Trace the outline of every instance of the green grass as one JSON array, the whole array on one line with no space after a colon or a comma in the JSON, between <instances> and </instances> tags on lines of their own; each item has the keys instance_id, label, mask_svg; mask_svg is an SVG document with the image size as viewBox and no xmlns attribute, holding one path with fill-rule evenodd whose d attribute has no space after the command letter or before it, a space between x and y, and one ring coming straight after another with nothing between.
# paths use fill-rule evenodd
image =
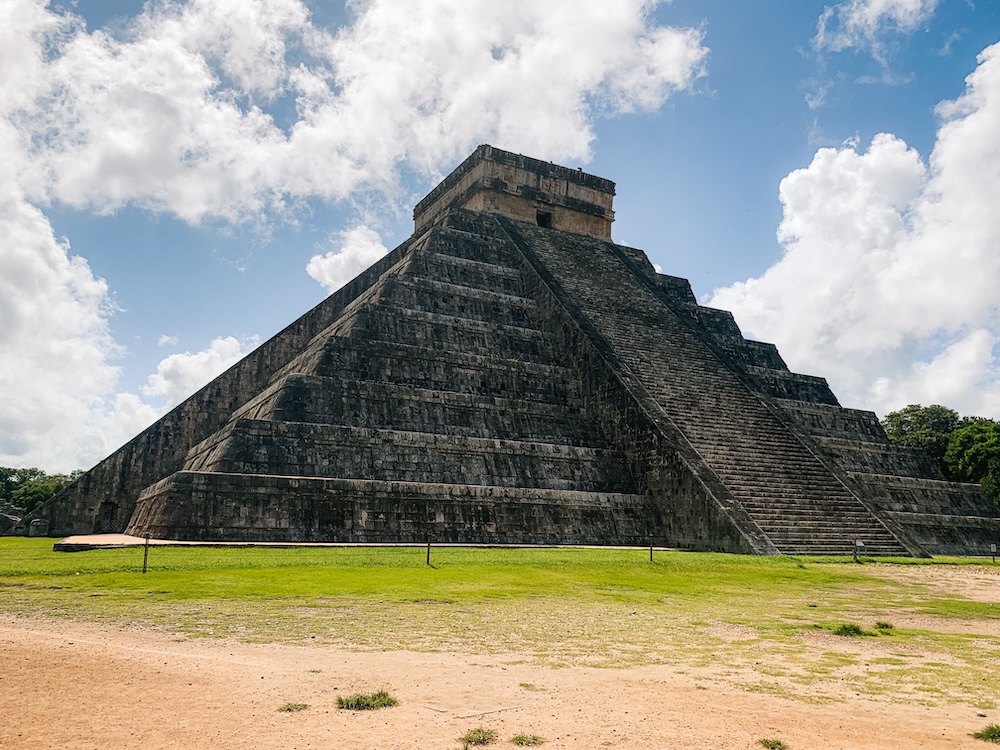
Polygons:
<instances>
[{"instance_id":1,"label":"green grass","mask_svg":"<svg viewBox=\"0 0 1000 750\"><path fill-rule=\"evenodd\" d=\"M783 741L776 739L760 739L759 744L766 750L789 750L787 745Z\"/></svg>"},{"instance_id":2,"label":"green grass","mask_svg":"<svg viewBox=\"0 0 1000 750\"><path fill-rule=\"evenodd\" d=\"M284 712L289 713L300 712L305 710L309 707L308 704L296 703L286 703L277 710L280 712Z\"/></svg>"},{"instance_id":3,"label":"green grass","mask_svg":"<svg viewBox=\"0 0 1000 750\"><path fill-rule=\"evenodd\" d=\"M834 635L845 637L860 637L868 634L861 626L855 623L843 623L834 627L832 631Z\"/></svg>"},{"instance_id":4,"label":"green grass","mask_svg":"<svg viewBox=\"0 0 1000 750\"><path fill-rule=\"evenodd\" d=\"M1000 743L1000 725L992 724L984 728L984 729L974 733L971 736L977 739L994 743Z\"/></svg>"},{"instance_id":5,"label":"green grass","mask_svg":"<svg viewBox=\"0 0 1000 750\"><path fill-rule=\"evenodd\" d=\"M517 746L539 746L544 744L544 739L538 735L518 734L511 737L511 743Z\"/></svg>"},{"instance_id":6,"label":"green grass","mask_svg":"<svg viewBox=\"0 0 1000 750\"><path fill-rule=\"evenodd\" d=\"M361 693L348 696L338 696L337 701L337 708L342 709L358 711L363 710L372 710L381 708L392 707L398 705L398 700L386 691L377 691L377 692L365 694Z\"/></svg>"},{"instance_id":7,"label":"green grass","mask_svg":"<svg viewBox=\"0 0 1000 750\"><path fill-rule=\"evenodd\" d=\"M483 746L495 742L497 735L496 730L480 727L467 731L459 740L466 748L470 746Z\"/></svg>"},{"instance_id":8,"label":"green grass","mask_svg":"<svg viewBox=\"0 0 1000 750\"><path fill-rule=\"evenodd\" d=\"M650 564L647 550L575 549L434 548L433 568L425 565L425 548L233 548L151 547L148 574L142 575L142 548L53 553L50 539L0 538L0 613L33 618L62 617L105 624L152 626L188 637L233 638L250 642L308 643L358 649L403 649L490 654L516 653L519 659L554 665L578 664L607 667L678 663L678 653L687 667L715 667L732 685L819 702L826 680L849 686L857 692L905 700L960 700L989 709L1000 692L1000 676L992 666L1000 656L1000 639L983 635L977 624L1000 620L1000 606L969 600L923 584L891 580L876 573L886 562L858 566L843 558L756 557L703 553L659 552ZM892 638L867 638L865 648L879 651L860 659L849 637L834 647L814 643L817 627L831 632L839 622L879 622L915 614L928 618L929 627L892 629ZM963 565L977 562L954 559L930 562L900 559L898 565Z\"/></svg>"}]
</instances>

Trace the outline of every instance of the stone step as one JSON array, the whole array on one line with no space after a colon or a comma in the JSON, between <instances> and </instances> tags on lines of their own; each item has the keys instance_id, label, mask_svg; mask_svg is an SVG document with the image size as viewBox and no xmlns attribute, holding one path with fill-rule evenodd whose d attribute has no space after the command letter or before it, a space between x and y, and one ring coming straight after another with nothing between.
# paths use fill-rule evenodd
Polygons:
<instances>
[{"instance_id":1,"label":"stone step","mask_svg":"<svg viewBox=\"0 0 1000 750\"><path fill-rule=\"evenodd\" d=\"M831 518L837 519L856 513L859 517L872 518L867 510L853 496L845 495L834 498L826 498L822 496L776 497L752 497L748 495L741 496L735 495L749 512L765 514L770 513L779 513L791 515L799 514L821 519L815 515L818 511L826 511Z\"/></svg>"},{"instance_id":2,"label":"stone step","mask_svg":"<svg viewBox=\"0 0 1000 750\"><path fill-rule=\"evenodd\" d=\"M507 325L532 327L537 317L534 301L523 297L448 283L413 275L395 277L387 286L383 298L391 301L393 305L408 309L442 314L492 323L500 320Z\"/></svg>"},{"instance_id":3,"label":"stone step","mask_svg":"<svg viewBox=\"0 0 1000 750\"><path fill-rule=\"evenodd\" d=\"M783 529L801 530L803 532L832 532L855 533L856 531L882 533L882 527L871 519L859 518L847 518L820 520L810 519L798 519L792 515L777 516L779 515L765 516L754 514L754 520L769 533L774 530Z\"/></svg>"},{"instance_id":4,"label":"stone step","mask_svg":"<svg viewBox=\"0 0 1000 750\"><path fill-rule=\"evenodd\" d=\"M612 544L645 545L650 531L646 522L657 513L646 496L635 494L434 483L416 483L330 478L219 474L179 471L143 491L127 534L185 540L387 542L425 542L430 534L435 541L495 544Z\"/></svg>"},{"instance_id":5,"label":"stone step","mask_svg":"<svg viewBox=\"0 0 1000 750\"><path fill-rule=\"evenodd\" d=\"M439 254L452 256L515 270L519 269L519 262L512 254L507 244L490 237L471 232L456 226L443 225L432 230L426 249Z\"/></svg>"},{"instance_id":6,"label":"stone step","mask_svg":"<svg viewBox=\"0 0 1000 750\"><path fill-rule=\"evenodd\" d=\"M719 464L718 471L734 477L741 477L747 486L760 485L776 485L780 486L791 483L797 486L834 486L843 489L832 473L818 468L815 462L810 463L804 462L798 465L757 461L747 465L723 461L715 457L704 457L711 464Z\"/></svg>"},{"instance_id":7,"label":"stone step","mask_svg":"<svg viewBox=\"0 0 1000 750\"><path fill-rule=\"evenodd\" d=\"M757 518L766 518L770 517L781 518L839 522L854 517L864 519L867 523L872 521L871 515L856 501L850 504L837 502L824 503L821 499L809 500L808 499L777 501L770 499L764 500L736 496L744 507ZM817 515L817 511L829 511L824 516Z\"/></svg>"},{"instance_id":8,"label":"stone step","mask_svg":"<svg viewBox=\"0 0 1000 750\"><path fill-rule=\"evenodd\" d=\"M645 389L658 402L724 484L756 520L755 510L768 505L752 502L777 495L786 500L786 509L820 524L839 521L847 513L859 519L871 518L865 508L852 497L820 459L811 453L741 380L720 361L713 351L650 290L644 286L610 246L594 239L559 234L557 246L552 235L520 223L516 228L586 318ZM888 532L875 525L871 531L890 546L896 542ZM762 514L758 519L766 534L768 517Z\"/></svg>"},{"instance_id":9,"label":"stone step","mask_svg":"<svg viewBox=\"0 0 1000 750\"><path fill-rule=\"evenodd\" d=\"M431 347L385 341L335 337L327 341L323 350L310 372L318 375L410 385L436 390L539 401L547 403L576 405L580 403L579 386L575 372L558 364L537 362L514 358L498 359L482 353L436 349Z\"/></svg>"},{"instance_id":10,"label":"stone step","mask_svg":"<svg viewBox=\"0 0 1000 750\"><path fill-rule=\"evenodd\" d=\"M368 305L357 313L361 324L350 334L372 340L399 343L415 343L443 351L465 352L514 360L525 360L550 364L555 360L552 346L547 335L539 329L522 326L491 323L485 321L394 306L384 302L377 305Z\"/></svg>"},{"instance_id":11,"label":"stone step","mask_svg":"<svg viewBox=\"0 0 1000 750\"><path fill-rule=\"evenodd\" d=\"M548 403L512 397L489 396L423 388L410 385L300 374L293 374L286 377L235 413L232 418L326 424L379 429L392 429L483 438L530 439L561 444L601 447L605 444L593 422L583 414L580 402Z\"/></svg>"},{"instance_id":12,"label":"stone step","mask_svg":"<svg viewBox=\"0 0 1000 750\"><path fill-rule=\"evenodd\" d=\"M779 541L786 542L793 541L806 542L810 540L823 541L850 542L852 546L855 541L860 540L867 546L871 543L872 545L887 544L881 537L883 531L875 527L867 528L803 528L788 526L782 527L777 526L764 529L768 536L775 544Z\"/></svg>"},{"instance_id":13,"label":"stone step","mask_svg":"<svg viewBox=\"0 0 1000 750\"><path fill-rule=\"evenodd\" d=\"M929 456L921 451L907 449L887 443L883 445L866 440L850 440L826 437L817 437L815 441L826 450L845 471L872 474L901 475L936 480L944 479L940 471Z\"/></svg>"},{"instance_id":14,"label":"stone step","mask_svg":"<svg viewBox=\"0 0 1000 750\"><path fill-rule=\"evenodd\" d=\"M807 524L816 524L822 526L837 526L841 524L855 524L859 523L876 527L882 526L871 516L865 514L861 511L847 511L836 514L818 514L815 509L793 508L776 508L765 506L754 507L752 503L741 503L744 507L760 524L778 524L787 523L800 525Z\"/></svg>"},{"instance_id":15,"label":"stone step","mask_svg":"<svg viewBox=\"0 0 1000 750\"><path fill-rule=\"evenodd\" d=\"M190 451L184 465L186 470L239 474L269 474L412 482L439 482L459 484L619 492L635 489L619 453L601 449L537 441L488 439L394 430L240 419Z\"/></svg>"},{"instance_id":16,"label":"stone step","mask_svg":"<svg viewBox=\"0 0 1000 750\"><path fill-rule=\"evenodd\" d=\"M405 273L439 280L463 286L517 295L523 292L523 280L521 270L426 250L414 253Z\"/></svg>"},{"instance_id":17,"label":"stone step","mask_svg":"<svg viewBox=\"0 0 1000 750\"><path fill-rule=\"evenodd\" d=\"M878 523L871 517L865 517L858 515L836 517L819 513L810 514L785 512L780 513L772 512L756 512L751 508L745 509L761 528L774 528L788 526L823 529L868 528L879 530L883 529L882 525Z\"/></svg>"}]
</instances>

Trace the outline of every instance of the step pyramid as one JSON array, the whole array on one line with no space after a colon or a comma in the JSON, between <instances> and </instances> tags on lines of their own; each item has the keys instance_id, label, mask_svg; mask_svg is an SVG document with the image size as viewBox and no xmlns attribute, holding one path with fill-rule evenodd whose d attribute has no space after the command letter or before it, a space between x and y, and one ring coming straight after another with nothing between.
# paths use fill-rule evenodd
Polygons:
<instances>
[{"instance_id":1,"label":"step pyramid","mask_svg":"<svg viewBox=\"0 0 1000 750\"><path fill-rule=\"evenodd\" d=\"M102 530L187 540L387 542L440 541L507 544L657 544L763 554L848 554L858 548L875 555L984 554L1000 534L1000 515L977 486L947 483L924 456L889 445L874 414L842 408L823 379L790 372L773 345L745 340L730 314L698 305L686 281L657 273L642 252L611 243L613 182L483 145L416 206L413 237L67 488L41 511L52 534Z\"/></svg>"}]
</instances>

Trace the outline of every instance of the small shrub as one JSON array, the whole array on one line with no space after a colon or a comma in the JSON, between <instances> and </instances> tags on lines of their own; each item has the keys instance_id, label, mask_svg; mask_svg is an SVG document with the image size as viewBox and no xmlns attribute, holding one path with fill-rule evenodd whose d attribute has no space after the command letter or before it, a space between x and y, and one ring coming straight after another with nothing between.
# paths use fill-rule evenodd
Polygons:
<instances>
[{"instance_id":1,"label":"small shrub","mask_svg":"<svg viewBox=\"0 0 1000 750\"><path fill-rule=\"evenodd\" d=\"M299 712L304 710L308 708L308 704L298 703L286 703L277 710L283 712Z\"/></svg>"},{"instance_id":2,"label":"small shrub","mask_svg":"<svg viewBox=\"0 0 1000 750\"><path fill-rule=\"evenodd\" d=\"M762 739L758 741L760 745L767 750L789 750L788 746L783 741L776 739Z\"/></svg>"},{"instance_id":3,"label":"small shrub","mask_svg":"<svg viewBox=\"0 0 1000 750\"><path fill-rule=\"evenodd\" d=\"M370 710L387 707L391 707L398 704L398 700L385 691L378 691L378 692L367 694L357 694L345 697L338 696L337 701L337 707L340 709L355 710Z\"/></svg>"},{"instance_id":4,"label":"small shrub","mask_svg":"<svg viewBox=\"0 0 1000 750\"><path fill-rule=\"evenodd\" d=\"M977 739L1000 744L1000 725L992 724L979 731L971 734L971 736Z\"/></svg>"},{"instance_id":5,"label":"small shrub","mask_svg":"<svg viewBox=\"0 0 1000 750\"><path fill-rule=\"evenodd\" d=\"M894 628L894 624L884 621L876 621L875 625L878 630L883 632L888 631L892 631Z\"/></svg>"},{"instance_id":6,"label":"small shrub","mask_svg":"<svg viewBox=\"0 0 1000 750\"><path fill-rule=\"evenodd\" d=\"M459 739L467 749L470 746L481 746L493 743L496 739L497 734L495 730L479 727L468 731Z\"/></svg>"},{"instance_id":7,"label":"small shrub","mask_svg":"<svg viewBox=\"0 0 1000 750\"><path fill-rule=\"evenodd\" d=\"M520 746L538 746L544 743L544 739L538 735L518 734L511 738L511 742L515 745Z\"/></svg>"},{"instance_id":8,"label":"small shrub","mask_svg":"<svg viewBox=\"0 0 1000 750\"><path fill-rule=\"evenodd\" d=\"M854 623L843 623L833 628L833 634L846 637L857 637L866 635L866 633L861 626Z\"/></svg>"}]
</instances>

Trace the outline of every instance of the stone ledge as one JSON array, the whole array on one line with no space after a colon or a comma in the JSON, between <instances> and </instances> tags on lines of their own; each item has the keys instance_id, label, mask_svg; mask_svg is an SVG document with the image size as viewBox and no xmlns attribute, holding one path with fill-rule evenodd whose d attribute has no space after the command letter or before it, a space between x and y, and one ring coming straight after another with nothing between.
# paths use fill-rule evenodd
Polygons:
<instances>
[{"instance_id":1,"label":"stone ledge","mask_svg":"<svg viewBox=\"0 0 1000 750\"><path fill-rule=\"evenodd\" d=\"M899 523L909 525L932 527L950 527L959 526L968 528L987 529L993 529L1000 533L1000 518L996 517L922 513L901 511L884 511L885 515Z\"/></svg>"}]
</instances>

